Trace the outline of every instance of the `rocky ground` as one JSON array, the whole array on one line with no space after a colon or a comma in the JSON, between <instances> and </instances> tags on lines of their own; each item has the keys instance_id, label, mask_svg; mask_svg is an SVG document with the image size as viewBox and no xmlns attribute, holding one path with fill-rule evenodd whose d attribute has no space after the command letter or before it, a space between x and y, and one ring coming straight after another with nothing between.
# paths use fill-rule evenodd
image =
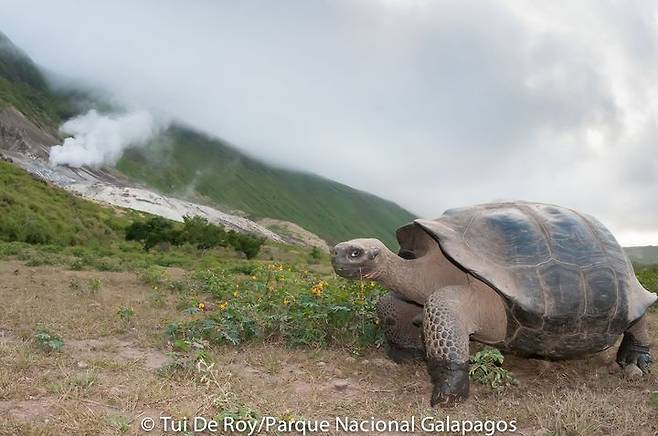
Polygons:
<instances>
[{"instance_id":1,"label":"rocky ground","mask_svg":"<svg viewBox=\"0 0 658 436\"><path fill-rule=\"evenodd\" d=\"M139 424L144 417L214 417L218 415L241 417L273 416L282 419L334 419L337 415L361 419L403 419L428 417L477 420L493 419L516 420L519 435L658 435L658 409L649 402L650 391L658 390L658 372L638 380L626 380L618 369L609 370L614 350L581 361L551 362L508 357L505 362L520 384L498 393L474 384L470 400L450 410L432 410L428 404L431 387L422 363L398 365L389 361L381 350L374 349L356 357L341 349L292 349L275 342L208 349L208 365L194 366L177 360L164 336L165 327L180 316L175 295L167 294L161 300L132 272L69 271L60 267L44 266L32 267L13 260L0 262L0 300L3 304L0 320L0 435L56 434L142 434ZM45 352L34 338L40 323L60 336L64 344L60 351ZM658 313L650 314L654 348L658 345ZM132 307L135 315L127 320L118 315L120 307ZM182 270L170 270L171 275L184 277Z\"/></svg>"}]
</instances>

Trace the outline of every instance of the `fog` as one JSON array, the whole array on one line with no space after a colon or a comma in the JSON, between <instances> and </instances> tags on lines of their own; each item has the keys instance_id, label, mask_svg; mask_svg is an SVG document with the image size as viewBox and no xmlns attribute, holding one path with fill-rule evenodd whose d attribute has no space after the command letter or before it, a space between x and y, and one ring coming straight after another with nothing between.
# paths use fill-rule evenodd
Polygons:
<instances>
[{"instance_id":1,"label":"fog","mask_svg":"<svg viewBox=\"0 0 658 436\"><path fill-rule=\"evenodd\" d=\"M652 1L508 2L464 1L281 1L273 2L177 1L49 2L0 0L0 28L38 63L71 83L105 90L125 106L149 113L155 119L172 119L224 139L252 155L276 164L316 173L393 200L421 216L436 217L446 208L504 198L516 198L556 203L594 214L607 224L625 245L658 243L658 82L658 5Z\"/></svg>"}]
</instances>

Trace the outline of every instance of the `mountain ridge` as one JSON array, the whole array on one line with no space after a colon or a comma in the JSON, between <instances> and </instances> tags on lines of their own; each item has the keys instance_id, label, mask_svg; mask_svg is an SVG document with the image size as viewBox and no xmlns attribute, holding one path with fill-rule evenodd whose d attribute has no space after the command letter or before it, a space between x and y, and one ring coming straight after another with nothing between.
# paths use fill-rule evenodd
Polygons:
<instances>
[{"instance_id":1,"label":"mountain ridge","mask_svg":"<svg viewBox=\"0 0 658 436\"><path fill-rule=\"evenodd\" d=\"M243 152L231 144L180 125L175 125L144 148L130 148L115 168L129 179L166 194L175 194L185 199L199 198L214 207L243 212L249 217L255 219L269 218L292 222L332 243L356 237L378 237L393 249L397 244L394 237L395 229L415 218L413 214L388 200L311 173L280 168ZM53 91L37 65L5 36L0 33L0 107L11 106L54 138L59 124L76 113L75 104L67 94ZM55 144L41 144L45 150Z\"/></svg>"}]
</instances>

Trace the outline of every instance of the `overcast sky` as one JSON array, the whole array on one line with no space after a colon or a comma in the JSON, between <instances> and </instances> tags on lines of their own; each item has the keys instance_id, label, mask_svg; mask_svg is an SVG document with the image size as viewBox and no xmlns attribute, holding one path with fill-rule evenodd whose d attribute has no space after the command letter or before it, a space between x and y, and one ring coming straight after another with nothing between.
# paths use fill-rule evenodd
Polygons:
<instances>
[{"instance_id":1,"label":"overcast sky","mask_svg":"<svg viewBox=\"0 0 658 436\"><path fill-rule=\"evenodd\" d=\"M251 154L277 164L313 172L393 200L423 217L437 217L446 208L493 200L516 198L562 204L600 217L626 245L658 243L658 3L654 1L500 1L496 2L387 0L377 1L117 1L105 2L0 0L0 28L40 65L83 84L102 88L130 107L186 123L224 139Z\"/></svg>"}]
</instances>

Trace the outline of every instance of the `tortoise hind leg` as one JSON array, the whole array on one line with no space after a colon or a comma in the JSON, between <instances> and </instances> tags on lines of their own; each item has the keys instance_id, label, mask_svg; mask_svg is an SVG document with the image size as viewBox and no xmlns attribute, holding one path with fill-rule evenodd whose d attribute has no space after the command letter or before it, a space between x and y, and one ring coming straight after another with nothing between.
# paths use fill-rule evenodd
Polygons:
<instances>
[{"instance_id":1,"label":"tortoise hind leg","mask_svg":"<svg viewBox=\"0 0 658 436\"><path fill-rule=\"evenodd\" d=\"M645 315L634 323L625 333L622 341L617 353L616 360L618 364L624 368L629 365L636 365L644 374L648 373L652 362L649 347L648 323Z\"/></svg>"},{"instance_id":2,"label":"tortoise hind leg","mask_svg":"<svg viewBox=\"0 0 658 436\"><path fill-rule=\"evenodd\" d=\"M391 359L398 363L424 358L424 346L422 338L422 330L420 325L417 320L422 320L423 307L419 305L399 299L394 293L390 292L380 297L377 306L377 313L380 321L380 325L386 338L388 346L387 353Z\"/></svg>"}]
</instances>

